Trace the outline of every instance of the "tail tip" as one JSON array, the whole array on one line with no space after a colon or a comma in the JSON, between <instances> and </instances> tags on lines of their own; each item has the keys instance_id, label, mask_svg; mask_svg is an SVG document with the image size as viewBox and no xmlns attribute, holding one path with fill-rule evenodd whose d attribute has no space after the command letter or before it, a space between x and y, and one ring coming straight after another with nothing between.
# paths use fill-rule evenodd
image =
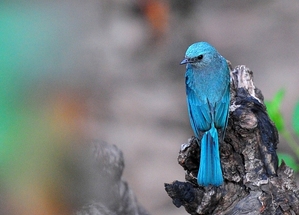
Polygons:
<instances>
[{"instance_id":1,"label":"tail tip","mask_svg":"<svg viewBox=\"0 0 299 215\"><path fill-rule=\"evenodd\" d=\"M217 186L215 187L221 186L224 182L222 175L221 177L219 177L210 179L206 179L202 177L198 176L197 181L198 185L203 186L210 186L208 185Z\"/></svg>"}]
</instances>

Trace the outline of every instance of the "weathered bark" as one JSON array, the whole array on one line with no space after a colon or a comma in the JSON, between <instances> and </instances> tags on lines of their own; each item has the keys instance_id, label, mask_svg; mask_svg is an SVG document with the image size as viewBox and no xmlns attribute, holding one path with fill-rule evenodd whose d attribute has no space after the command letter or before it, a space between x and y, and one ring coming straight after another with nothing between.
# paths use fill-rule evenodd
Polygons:
<instances>
[{"instance_id":1,"label":"weathered bark","mask_svg":"<svg viewBox=\"0 0 299 215\"><path fill-rule=\"evenodd\" d=\"M124 160L122 152L114 145L112 145L99 141L95 141L90 145L91 149L89 153L85 156L90 156L92 161L88 163L88 167L83 167L92 170L87 173L87 178L83 183L89 183L87 190L93 190L88 192L87 202L80 210L75 213L77 215L148 215L147 211L138 203L134 194L126 182L121 179L124 167Z\"/></svg>"},{"instance_id":2,"label":"weathered bark","mask_svg":"<svg viewBox=\"0 0 299 215\"><path fill-rule=\"evenodd\" d=\"M189 214L214 214L229 215L244 214L248 215L265 214L299 214L299 191L294 180L294 171L282 163L278 168L278 159L276 153L276 149L278 142L278 134L277 130L267 114L261 91L254 86L252 78L252 72L244 66L237 66L231 73L231 99L229 119L225 137L220 146L220 151L221 161L224 179L224 184L218 187L209 186L207 187L198 186L196 180L199 163L200 150L198 146L199 140L194 137L190 138L187 144L183 144L179 153L178 160L179 164L184 168L186 182L175 181L170 184L165 184L165 189L168 194L173 200L174 205L178 207L183 206Z\"/></svg>"}]
</instances>

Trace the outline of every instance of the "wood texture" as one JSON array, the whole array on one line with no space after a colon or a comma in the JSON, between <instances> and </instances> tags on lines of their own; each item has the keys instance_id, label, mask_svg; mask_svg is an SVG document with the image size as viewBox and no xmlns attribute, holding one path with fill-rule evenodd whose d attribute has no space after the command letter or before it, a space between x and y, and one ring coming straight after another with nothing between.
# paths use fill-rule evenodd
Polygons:
<instances>
[{"instance_id":1,"label":"wood texture","mask_svg":"<svg viewBox=\"0 0 299 215\"><path fill-rule=\"evenodd\" d=\"M278 133L276 128L273 123L269 118L263 100L263 96L260 90L254 86L253 79L253 72L242 64L231 71L231 94L230 115L225 137L220 144L220 152L223 175L225 180L224 184L218 187L209 186L203 187L197 185L196 179L199 163L199 157L200 153L198 145L199 140L194 137L190 138L187 143L182 145L179 153L178 160L179 164L184 168L186 182L175 181L169 184L165 183L165 190L172 199L173 203L176 207L184 206L187 212L191 214L235 215L240 214L248 215L267 214L299 214L299 191L294 180L294 171L282 163L278 168L278 160L276 152L278 141Z\"/></svg>"}]
</instances>

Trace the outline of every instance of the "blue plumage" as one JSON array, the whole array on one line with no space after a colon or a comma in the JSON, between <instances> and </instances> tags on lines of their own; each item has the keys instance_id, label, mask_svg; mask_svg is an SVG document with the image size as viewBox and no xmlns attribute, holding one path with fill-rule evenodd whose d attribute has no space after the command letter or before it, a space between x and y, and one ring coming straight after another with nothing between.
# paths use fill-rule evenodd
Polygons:
<instances>
[{"instance_id":1,"label":"blue plumage","mask_svg":"<svg viewBox=\"0 0 299 215\"><path fill-rule=\"evenodd\" d=\"M206 42L198 42L191 45L187 50L184 59L180 64L186 64L186 71L185 78L187 99L188 111L191 125L196 137L199 137L202 133L203 135L200 146L201 148L200 165L197 180L199 185L206 186L211 185L218 186L223 183L223 179L220 160L219 149L218 130L220 133L220 138L223 138L227 123L229 111L230 95L230 74L228 65L225 59L217 51L213 46Z\"/></svg>"}]
</instances>

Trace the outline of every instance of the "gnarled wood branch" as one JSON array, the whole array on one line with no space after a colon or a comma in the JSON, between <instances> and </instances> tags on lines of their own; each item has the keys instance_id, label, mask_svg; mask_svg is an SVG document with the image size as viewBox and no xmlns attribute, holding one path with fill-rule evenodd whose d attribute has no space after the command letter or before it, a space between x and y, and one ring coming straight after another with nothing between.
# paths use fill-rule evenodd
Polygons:
<instances>
[{"instance_id":1,"label":"gnarled wood branch","mask_svg":"<svg viewBox=\"0 0 299 215\"><path fill-rule=\"evenodd\" d=\"M276 148L278 143L278 132L272 121L268 117L265 106L263 102L263 96L260 90L254 86L252 71L244 66L237 66L231 73L231 98L229 119L225 137L220 146L220 152L223 175L225 180L224 184L218 187L209 186L207 187L198 186L196 180L199 163L200 150L198 146L198 138L192 137L187 143L182 145L179 153L178 160L179 164L184 168L186 182L175 181L170 184L165 184L165 189L168 194L173 200L174 205L178 207L183 206L189 214L210 214L227 215L244 214L248 215L267 214L299 214L299 191L294 180L294 175L293 170L286 166L284 162L278 167L278 160L276 152Z\"/></svg>"}]
</instances>

